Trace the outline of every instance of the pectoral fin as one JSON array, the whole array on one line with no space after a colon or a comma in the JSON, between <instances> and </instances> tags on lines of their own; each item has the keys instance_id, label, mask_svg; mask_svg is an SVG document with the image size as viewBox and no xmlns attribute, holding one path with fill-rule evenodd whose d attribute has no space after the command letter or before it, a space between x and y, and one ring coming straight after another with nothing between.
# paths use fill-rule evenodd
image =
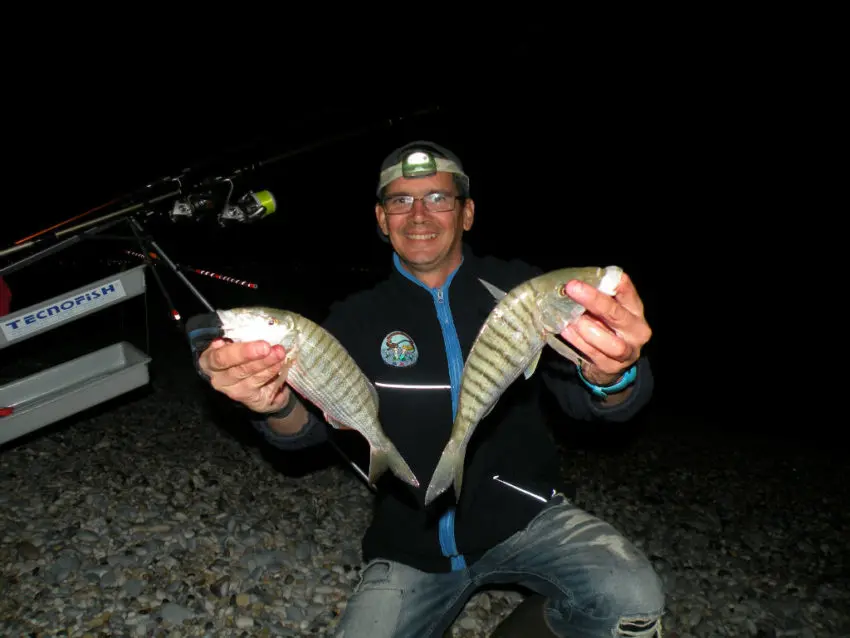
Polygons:
<instances>
[{"instance_id":1,"label":"pectoral fin","mask_svg":"<svg viewBox=\"0 0 850 638\"><path fill-rule=\"evenodd\" d=\"M582 363L589 364L590 362L588 361L575 350L568 345L558 339L555 335L547 334L545 338L548 345L561 355L577 365L581 365Z\"/></svg>"},{"instance_id":2,"label":"pectoral fin","mask_svg":"<svg viewBox=\"0 0 850 638\"><path fill-rule=\"evenodd\" d=\"M526 380L530 378L534 373L539 362L540 358L542 354L542 348L532 359L529 365L524 372L524 376Z\"/></svg>"},{"instance_id":3,"label":"pectoral fin","mask_svg":"<svg viewBox=\"0 0 850 638\"><path fill-rule=\"evenodd\" d=\"M496 300L500 300L508 294L504 291L484 280L479 278L479 280L490 293Z\"/></svg>"}]
</instances>

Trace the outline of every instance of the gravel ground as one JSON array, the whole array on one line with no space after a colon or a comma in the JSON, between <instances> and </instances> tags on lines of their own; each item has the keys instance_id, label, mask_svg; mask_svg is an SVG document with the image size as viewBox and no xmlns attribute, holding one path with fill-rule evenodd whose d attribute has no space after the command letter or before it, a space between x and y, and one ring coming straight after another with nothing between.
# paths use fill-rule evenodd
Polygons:
<instances>
[{"instance_id":1,"label":"gravel ground","mask_svg":"<svg viewBox=\"0 0 850 638\"><path fill-rule=\"evenodd\" d=\"M7 446L0 454L0 636L282 636L329 635L359 575L359 541L369 519L371 494L353 473L335 464L302 474L285 473L264 449L212 423L185 373L161 376L146 390ZM847 565L850 500L838 452L775 444L765 450L758 441L728 441L683 427L656 428L617 450L602 450L590 445L565 450L564 472L578 488L577 503L620 528L649 554L668 587L665 636L776 636L827 637L850 635L850 600ZM524 592L507 590L477 593L451 630L454 636L485 636L521 600Z\"/></svg>"}]
</instances>

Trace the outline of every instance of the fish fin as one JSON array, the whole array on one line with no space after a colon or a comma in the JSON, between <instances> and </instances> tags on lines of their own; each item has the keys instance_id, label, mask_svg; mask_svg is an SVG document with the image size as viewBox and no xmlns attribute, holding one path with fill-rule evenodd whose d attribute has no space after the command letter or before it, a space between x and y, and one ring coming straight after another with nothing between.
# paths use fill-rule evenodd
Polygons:
<instances>
[{"instance_id":1,"label":"fish fin","mask_svg":"<svg viewBox=\"0 0 850 638\"><path fill-rule=\"evenodd\" d=\"M548 333L546 336L546 343L561 355L579 366L583 363L588 364L590 363L579 353L553 335Z\"/></svg>"},{"instance_id":2,"label":"fish fin","mask_svg":"<svg viewBox=\"0 0 850 638\"><path fill-rule=\"evenodd\" d=\"M529 366L525 369L524 376L526 380L530 378L534 373L539 362L540 358L542 354L542 348L532 359Z\"/></svg>"},{"instance_id":3,"label":"fish fin","mask_svg":"<svg viewBox=\"0 0 850 638\"><path fill-rule=\"evenodd\" d=\"M389 469L399 479L415 488L420 486L419 482L412 470L395 447L391 445L388 450L373 446L370 451L370 461L368 477L371 484L375 486L379 478Z\"/></svg>"},{"instance_id":4,"label":"fish fin","mask_svg":"<svg viewBox=\"0 0 850 638\"><path fill-rule=\"evenodd\" d=\"M427 489L425 497L425 505L427 506L441 494L447 490L454 480L455 485L459 487L459 482L458 478L462 479L462 468L459 476L457 469L458 464L462 466L464 461L463 454L463 450L458 442L454 440L449 440L442 453Z\"/></svg>"},{"instance_id":5,"label":"fish fin","mask_svg":"<svg viewBox=\"0 0 850 638\"><path fill-rule=\"evenodd\" d=\"M385 472L389 467L389 458L386 452L376 447L373 447L370 452L370 459L368 471L368 478L371 485L375 486L378 480Z\"/></svg>"},{"instance_id":6,"label":"fish fin","mask_svg":"<svg viewBox=\"0 0 850 638\"><path fill-rule=\"evenodd\" d=\"M367 379L366 382L372 396L374 400L376 407L380 405L380 402L378 392L375 386L371 381Z\"/></svg>"},{"instance_id":7,"label":"fish fin","mask_svg":"<svg viewBox=\"0 0 850 638\"><path fill-rule=\"evenodd\" d=\"M459 502L460 498L461 490L461 486L463 478L464 470L464 463L460 462L457 467L454 480L454 489L456 497L456 502Z\"/></svg>"},{"instance_id":8,"label":"fish fin","mask_svg":"<svg viewBox=\"0 0 850 638\"><path fill-rule=\"evenodd\" d=\"M484 280L479 278L479 280L490 293L496 300L500 300L508 294L504 291Z\"/></svg>"},{"instance_id":9,"label":"fish fin","mask_svg":"<svg viewBox=\"0 0 850 638\"><path fill-rule=\"evenodd\" d=\"M483 414L481 418L481 420L482 420L488 416L493 410L497 404L498 402L498 397L489 408Z\"/></svg>"},{"instance_id":10,"label":"fish fin","mask_svg":"<svg viewBox=\"0 0 850 638\"><path fill-rule=\"evenodd\" d=\"M574 322L586 312L585 307L575 303L569 304L568 318L564 323L563 309L554 306L552 302L545 298L538 301L539 317L540 326L546 331L550 333L559 334L569 325Z\"/></svg>"},{"instance_id":11,"label":"fish fin","mask_svg":"<svg viewBox=\"0 0 850 638\"><path fill-rule=\"evenodd\" d=\"M347 425L331 416L327 412L323 412L324 419L328 424L337 429L343 430L348 429L353 429Z\"/></svg>"}]
</instances>

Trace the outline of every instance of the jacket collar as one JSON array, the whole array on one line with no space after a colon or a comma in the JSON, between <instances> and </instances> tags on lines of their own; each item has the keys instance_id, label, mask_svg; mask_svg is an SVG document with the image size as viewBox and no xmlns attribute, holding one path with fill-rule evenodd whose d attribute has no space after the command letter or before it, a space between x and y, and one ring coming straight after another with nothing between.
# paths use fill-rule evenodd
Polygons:
<instances>
[{"instance_id":1,"label":"jacket collar","mask_svg":"<svg viewBox=\"0 0 850 638\"><path fill-rule=\"evenodd\" d=\"M430 288L406 270L404 268L397 253L394 250L392 258L393 264L392 274L394 280L399 283L406 283L418 286L425 290L432 292L438 290ZM453 280L465 263L474 257L468 245L465 243L462 244L462 257L461 262L457 268L451 272L442 288L445 292L450 287Z\"/></svg>"}]
</instances>

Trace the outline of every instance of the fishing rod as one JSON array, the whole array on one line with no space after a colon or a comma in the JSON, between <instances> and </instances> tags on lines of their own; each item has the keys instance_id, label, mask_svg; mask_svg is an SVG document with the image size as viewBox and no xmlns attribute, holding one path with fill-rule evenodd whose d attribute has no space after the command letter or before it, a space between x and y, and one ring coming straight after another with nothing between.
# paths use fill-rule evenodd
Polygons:
<instances>
[{"instance_id":1,"label":"fishing rod","mask_svg":"<svg viewBox=\"0 0 850 638\"><path fill-rule=\"evenodd\" d=\"M183 265L178 263L174 265L183 272L197 274L245 287L254 289L258 289L258 284L244 280L240 280L232 277L211 271L190 266ZM146 255L125 248L125 253L144 259L146 258ZM155 252L151 252L147 254L155 262L160 258Z\"/></svg>"},{"instance_id":2,"label":"fishing rod","mask_svg":"<svg viewBox=\"0 0 850 638\"><path fill-rule=\"evenodd\" d=\"M120 217L173 197L178 196L183 192L179 189L162 194L102 216L50 234L47 239L31 239L14 245L0 251L0 258L44 243L48 243L72 233L91 228L90 234L96 233L105 228L91 229L98 224ZM65 248L79 240L73 238L57 249L56 245L48 247L35 259L30 258L26 265ZM17 264L12 265L0 270L0 276L18 269ZM32 236L46 234L41 231Z\"/></svg>"},{"instance_id":3,"label":"fishing rod","mask_svg":"<svg viewBox=\"0 0 850 638\"><path fill-rule=\"evenodd\" d=\"M61 226L86 216L120 201L120 198L115 198L103 204L84 212L69 219L61 222L16 241L13 245L20 245L37 237Z\"/></svg>"},{"instance_id":4,"label":"fishing rod","mask_svg":"<svg viewBox=\"0 0 850 638\"><path fill-rule=\"evenodd\" d=\"M269 191L254 192L250 191L231 204L235 179L247 173L289 158L368 133L378 125L371 125L332 136L236 169L230 175L205 178L195 185L195 193L182 182L190 182L188 170L176 177L165 177L123 197L115 198L102 205L18 240L13 246L0 251L0 258L25 250L44 246L41 250L1 269L0 276L13 272L72 246L83 240L128 239L120 236L108 235L103 232L122 224L127 224L164 297L170 308L170 316L182 328L182 320L154 264L154 260L161 260L181 280L208 311L214 312L214 308L183 273L190 271L220 279L215 273L193 269L175 263L152 237L145 234L139 219L156 214L156 206L171 199L173 204L167 212L172 221L209 215L218 208L216 198L211 191L225 184L229 186L224 205L217 214L219 225L224 226L230 223L253 223L277 211L277 204ZM329 443L356 473L371 491L376 491L365 472L331 439ZM141 199L117 210L63 229L61 227L127 199ZM437 106L416 111L386 120L389 127L407 118L423 116L432 113L441 107ZM152 188L164 186L171 188L163 193L147 196Z\"/></svg>"},{"instance_id":5,"label":"fishing rod","mask_svg":"<svg viewBox=\"0 0 850 638\"><path fill-rule=\"evenodd\" d=\"M182 182L190 182L189 176L194 169L186 168L177 176L167 176L154 181L134 191L113 199L108 202L15 241L12 246L0 250L0 258L24 250L38 246L42 242L48 243L72 233L84 230L104 221L132 213L171 198L191 197ZM433 114L444 109L439 104L426 107L418 109L365 126L323 138L316 142L305 144L291 150L271 156L263 160L246 164L231 171L229 175L210 177L200 180L196 186L205 189L229 182L232 188L233 180L249 173L287 159L366 134L384 126L391 127L403 121ZM118 202L137 196L159 185L177 183L177 188L156 196L143 198L143 200L88 221L77 224L63 230L56 229ZM172 219L182 216L191 216L195 211L195 207L187 199L176 204L170 213Z\"/></svg>"}]
</instances>

